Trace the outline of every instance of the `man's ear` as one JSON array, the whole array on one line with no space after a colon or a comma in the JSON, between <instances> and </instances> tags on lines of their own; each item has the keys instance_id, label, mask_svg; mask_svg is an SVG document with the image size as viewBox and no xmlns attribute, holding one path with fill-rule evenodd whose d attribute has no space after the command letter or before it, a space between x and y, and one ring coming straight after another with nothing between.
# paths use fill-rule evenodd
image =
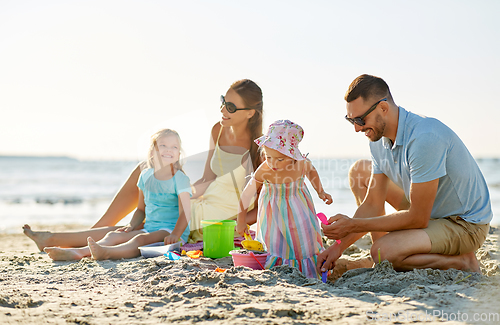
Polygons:
<instances>
[{"instance_id":1,"label":"man's ear","mask_svg":"<svg viewBox=\"0 0 500 325\"><path fill-rule=\"evenodd\" d=\"M389 110L390 107L388 102L386 101L384 101L379 104L384 114L386 114Z\"/></svg>"}]
</instances>

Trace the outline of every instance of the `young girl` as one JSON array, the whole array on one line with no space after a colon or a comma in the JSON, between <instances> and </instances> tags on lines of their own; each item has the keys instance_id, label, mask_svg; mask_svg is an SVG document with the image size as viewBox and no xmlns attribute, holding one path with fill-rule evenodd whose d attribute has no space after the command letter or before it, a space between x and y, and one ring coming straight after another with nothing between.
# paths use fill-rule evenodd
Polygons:
<instances>
[{"instance_id":1,"label":"young girl","mask_svg":"<svg viewBox=\"0 0 500 325\"><path fill-rule=\"evenodd\" d=\"M242 193L237 223L237 230L242 236L246 228L246 208L258 189L262 187L258 201L257 240L265 244L266 248L270 255L266 262L265 268L285 264L298 268L307 277L315 278L319 276L316 270L317 255L323 250L322 240L319 226L311 196L305 184L304 177L308 178L321 199L327 204L332 204L332 197L323 190L319 176L311 162L302 156L298 148L298 143L302 140L303 132L302 127L287 120L279 120L270 125L267 135L260 137L254 141L264 149L266 161L260 165Z\"/></svg>"},{"instance_id":2,"label":"young girl","mask_svg":"<svg viewBox=\"0 0 500 325\"><path fill-rule=\"evenodd\" d=\"M130 223L126 226L110 232L97 243L89 236L87 247L69 249L53 247L48 247L44 249L53 260L73 260L92 255L95 260L110 259L131 258L141 256L138 247L161 241L167 244L175 243L180 240L185 244L189 234L188 223L190 219L190 204L191 188L189 179L183 172L179 161L181 148L181 141L177 132L169 129L164 129L159 131L152 136L147 162L149 167L141 172L137 185L139 189L139 203ZM138 229L143 222L145 218L144 229Z\"/></svg>"}]
</instances>

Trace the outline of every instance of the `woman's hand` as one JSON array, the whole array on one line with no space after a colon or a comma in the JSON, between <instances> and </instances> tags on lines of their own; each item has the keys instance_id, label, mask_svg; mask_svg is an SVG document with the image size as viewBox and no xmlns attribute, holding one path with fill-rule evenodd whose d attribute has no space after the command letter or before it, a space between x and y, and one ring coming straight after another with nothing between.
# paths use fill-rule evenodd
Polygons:
<instances>
[{"instance_id":1,"label":"woman's hand","mask_svg":"<svg viewBox=\"0 0 500 325\"><path fill-rule=\"evenodd\" d=\"M324 192L318 193L319 198L324 201L327 205L331 205L329 204L333 203L333 199L332 199L331 195L323 191Z\"/></svg>"},{"instance_id":2,"label":"woman's hand","mask_svg":"<svg viewBox=\"0 0 500 325\"><path fill-rule=\"evenodd\" d=\"M180 238L179 236L172 234L170 234L170 235L164 238L164 244L167 245L173 244L178 242Z\"/></svg>"}]
</instances>

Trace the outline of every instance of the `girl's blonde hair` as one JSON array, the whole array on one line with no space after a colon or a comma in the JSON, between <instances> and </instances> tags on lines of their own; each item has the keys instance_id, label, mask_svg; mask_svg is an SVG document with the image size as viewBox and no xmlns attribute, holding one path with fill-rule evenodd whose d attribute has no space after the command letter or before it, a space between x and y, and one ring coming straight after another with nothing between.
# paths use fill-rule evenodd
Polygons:
<instances>
[{"instance_id":1,"label":"girl's blonde hair","mask_svg":"<svg viewBox=\"0 0 500 325\"><path fill-rule=\"evenodd\" d=\"M154 168L154 151L157 150L157 141L161 138L167 136L172 135L176 136L179 143L179 147L180 155L179 160L175 163L173 167L178 170L182 170L181 157L183 153L182 150L182 145L181 140L179 134L175 130L169 129L162 129L154 133L151 137L151 141L150 146L148 151L147 166L149 168Z\"/></svg>"}]
</instances>

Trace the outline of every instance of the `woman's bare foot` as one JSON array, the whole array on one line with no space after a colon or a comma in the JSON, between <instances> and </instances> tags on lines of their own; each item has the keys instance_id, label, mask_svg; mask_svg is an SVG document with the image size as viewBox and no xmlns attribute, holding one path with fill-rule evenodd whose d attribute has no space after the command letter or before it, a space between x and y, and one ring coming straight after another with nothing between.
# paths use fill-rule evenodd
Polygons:
<instances>
[{"instance_id":1,"label":"woman's bare foot","mask_svg":"<svg viewBox=\"0 0 500 325\"><path fill-rule=\"evenodd\" d=\"M51 247L45 247L44 250L49 256L52 260L57 261L68 261L79 260L89 255L85 254L84 253L82 248L76 249L67 248Z\"/></svg>"},{"instance_id":2,"label":"woman's bare foot","mask_svg":"<svg viewBox=\"0 0 500 325\"><path fill-rule=\"evenodd\" d=\"M26 224L22 227L23 229L23 233L35 242L37 246L40 251L43 251L45 247L50 246L50 240L52 236L52 233L46 231L42 232L38 231L36 232L32 231L30 226Z\"/></svg>"},{"instance_id":3,"label":"woman's bare foot","mask_svg":"<svg viewBox=\"0 0 500 325\"><path fill-rule=\"evenodd\" d=\"M108 249L105 247L101 246L97 243L90 237L87 238L89 250L90 248L91 257L96 260L104 260L109 259Z\"/></svg>"},{"instance_id":4,"label":"woman's bare foot","mask_svg":"<svg viewBox=\"0 0 500 325\"><path fill-rule=\"evenodd\" d=\"M479 263L475 255L475 252L471 252L469 253L460 255L463 257L464 265L465 266L461 269L464 271L471 272L476 272L481 273L481 269L480 268Z\"/></svg>"}]
</instances>

